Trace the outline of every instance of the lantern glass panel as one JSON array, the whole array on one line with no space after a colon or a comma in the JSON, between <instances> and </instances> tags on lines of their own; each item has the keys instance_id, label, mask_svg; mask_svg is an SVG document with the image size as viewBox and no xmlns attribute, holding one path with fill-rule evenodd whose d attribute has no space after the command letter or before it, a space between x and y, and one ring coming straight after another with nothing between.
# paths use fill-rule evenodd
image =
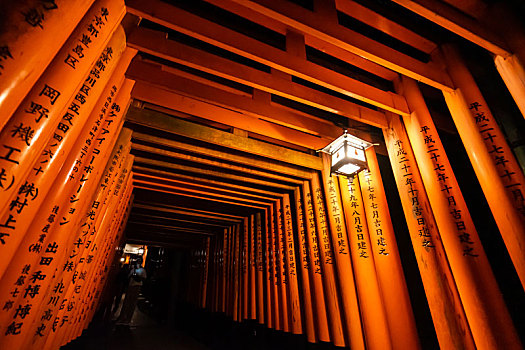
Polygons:
<instances>
[{"instance_id":1,"label":"lantern glass panel","mask_svg":"<svg viewBox=\"0 0 525 350\"><path fill-rule=\"evenodd\" d=\"M344 165L337 170L338 172L348 176L353 175L353 174L361 169L360 166L349 163L348 163Z\"/></svg>"}]
</instances>

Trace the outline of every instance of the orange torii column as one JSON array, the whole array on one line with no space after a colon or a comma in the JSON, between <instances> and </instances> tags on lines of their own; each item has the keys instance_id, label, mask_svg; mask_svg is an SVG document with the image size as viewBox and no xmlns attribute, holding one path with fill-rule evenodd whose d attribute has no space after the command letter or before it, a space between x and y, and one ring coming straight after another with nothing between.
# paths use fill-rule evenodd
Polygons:
<instances>
[{"instance_id":1,"label":"orange torii column","mask_svg":"<svg viewBox=\"0 0 525 350\"><path fill-rule=\"evenodd\" d=\"M241 224L234 225L233 257L234 261L232 265L233 271L233 286L232 290L233 294L232 303L233 320L240 322L241 320L240 300L241 288L240 278L241 272L241 243L240 239L241 229Z\"/></svg>"},{"instance_id":2,"label":"orange torii column","mask_svg":"<svg viewBox=\"0 0 525 350\"><path fill-rule=\"evenodd\" d=\"M274 303L274 307L273 311L274 317L274 325L276 330L283 330L283 316L284 312L282 296L281 290L280 255L278 243L277 224L275 212L275 204L272 202L269 214L271 239L270 240L272 252L272 273L273 291L272 291Z\"/></svg>"},{"instance_id":3,"label":"orange torii column","mask_svg":"<svg viewBox=\"0 0 525 350\"><path fill-rule=\"evenodd\" d=\"M73 114L81 104L78 100L72 105L66 105L72 95L84 82L91 68L98 70L99 68L93 66L125 12L123 0L99 0L88 12L52 62L28 94L0 133L0 191L0 213L10 204L9 200L25 178L33 168L33 163L41 153L47 141L51 138L56 127L68 107ZM12 249L9 238L11 228L14 223L8 220L0 223L1 250L6 251ZM81 42L85 36L92 41L86 46ZM78 53L74 53L77 47L82 48ZM0 261L4 255L0 252Z\"/></svg>"},{"instance_id":4,"label":"orange torii column","mask_svg":"<svg viewBox=\"0 0 525 350\"><path fill-rule=\"evenodd\" d=\"M9 6L3 6L2 23L3 31L0 35L0 131L57 53L94 1L90 0L71 1L63 0L48 1L32 0L28 1L9 2Z\"/></svg>"},{"instance_id":5,"label":"orange torii column","mask_svg":"<svg viewBox=\"0 0 525 350\"><path fill-rule=\"evenodd\" d=\"M445 349L475 349L475 347L454 280L448 265L439 234L418 168L405 130L399 117L389 114L389 128L383 130L385 141L409 231L425 292L440 348Z\"/></svg>"},{"instance_id":6,"label":"orange torii column","mask_svg":"<svg viewBox=\"0 0 525 350\"><path fill-rule=\"evenodd\" d=\"M203 309L206 307L207 285L208 287L208 277L210 254L210 237L206 237L206 243L204 257L204 270L202 286L202 291L201 306Z\"/></svg>"},{"instance_id":7,"label":"orange torii column","mask_svg":"<svg viewBox=\"0 0 525 350\"><path fill-rule=\"evenodd\" d=\"M46 341L46 348L52 349L57 348L65 342L75 331L76 325L87 317L89 304L93 297L93 290L100 281L101 275L100 265L107 251L107 247L114 238L116 233L115 222L117 217L118 209L123 203L118 196L118 192L117 188L119 185L115 175L106 197L108 200L102 204L102 208L98 215L99 217L103 217L96 227L90 231L91 243L86 246L80 260L85 259L85 263L81 263L77 264L75 271L70 278L63 278L67 290L64 300L68 300L68 308L60 306L57 316L61 321L56 332L52 333ZM123 156L120 161L118 173L119 179L128 177L133 161L132 157ZM71 302L75 304L70 307ZM117 194L113 193L117 190Z\"/></svg>"},{"instance_id":8,"label":"orange torii column","mask_svg":"<svg viewBox=\"0 0 525 350\"><path fill-rule=\"evenodd\" d=\"M509 349L520 348L521 344L503 299L480 241L469 212L450 165L429 112L416 82L410 78L402 77L401 82L397 82L396 89L405 96L412 114L403 118L406 128L432 208L449 263L460 295L477 349L487 349L502 348Z\"/></svg>"},{"instance_id":9,"label":"orange torii column","mask_svg":"<svg viewBox=\"0 0 525 350\"><path fill-rule=\"evenodd\" d=\"M271 232L271 208L265 208L265 260L266 264L265 268L266 280L266 323L269 328L276 328L275 321L274 323L275 315L274 308L276 301L274 293L275 285L274 275L273 250L273 240Z\"/></svg>"},{"instance_id":10,"label":"orange torii column","mask_svg":"<svg viewBox=\"0 0 525 350\"><path fill-rule=\"evenodd\" d=\"M265 267L264 260L263 242L262 227L262 219L261 214L262 213L258 212L255 217L256 221L256 234L255 238L256 242L256 264L257 282L256 286L257 294L257 319L259 324L264 324L265 320L265 303L264 294L267 289L265 289L264 278L264 271Z\"/></svg>"},{"instance_id":11,"label":"orange torii column","mask_svg":"<svg viewBox=\"0 0 525 350\"><path fill-rule=\"evenodd\" d=\"M396 238L392 224L375 149L371 147L366 150L368 170L359 174L359 181L363 197L363 202L367 219L372 251L383 302L385 308L393 349L419 349L420 345L414 317L397 245Z\"/></svg>"},{"instance_id":12,"label":"orange torii column","mask_svg":"<svg viewBox=\"0 0 525 350\"><path fill-rule=\"evenodd\" d=\"M228 244L229 240L228 238L229 232L229 228L225 228L223 231L222 260L221 258L221 281L220 286L221 290L219 310L224 313L226 313L226 309L227 287L227 283L228 249Z\"/></svg>"},{"instance_id":13,"label":"orange torii column","mask_svg":"<svg viewBox=\"0 0 525 350\"><path fill-rule=\"evenodd\" d=\"M78 166L76 164L77 153L81 153L82 144L79 145L71 151L69 156L65 162L62 170L58 174L59 165L54 165L54 168L44 167L51 172L52 179L48 178L40 180L38 176L33 176L28 179L31 183L43 186L42 196L37 204L39 209L37 216L34 221L31 214L21 222L20 228L30 229L24 237L23 243L19 248L22 253L16 255L3 279L0 288L0 297L3 303L8 301L5 298L6 293L3 291L4 287L9 289L19 281L17 285L20 287L28 282L20 284L20 276L17 276L22 266L30 265L34 265L43 249L49 242L48 233L52 224L56 220L48 218L58 218L58 207L54 209L63 192L57 190L52 192L45 196L51 187L43 180L51 181L58 180L53 183L53 188L57 189L57 181L67 182L69 175L68 170ZM98 110L92 113L92 117L88 118L88 125L83 128L82 138L88 138L90 129L98 118ZM42 212L49 212L49 217L40 217L43 221L41 225L37 225L35 221L39 215L43 216ZM110 88L105 91L106 96L111 99L110 94L114 95L115 91ZM76 123L72 125L67 123L72 128L71 132L77 136ZM43 153L42 158L45 163L47 156ZM122 32L121 42L122 46L124 38ZM35 195L39 189L33 188ZM97 103L98 107L103 107L103 104ZM47 210L40 207L42 203ZM71 141L63 140L65 142L71 144ZM80 116L86 118L83 112ZM57 129L57 135L62 135ZM115 47L115 54L117 54L117 47ZM27 251L31 254L26 257ZM101 88L103 85L103 81L101 81ZM0 319L4 319L2 314ZM98 90L99 95L101 89Z\"/></svg>"},{"instance_id":14,"label":"orange torii column","mask_svg":"<svg viewBox=\"0 0 525 350\"><path fill-rule=\"evenodd\" d=\"M330 172L329 159L328 154L323 154L323 160L324 168L322 172L323 185L327 206L327 217L329 224L336 265L337 274L346 324L346 329L351 349L364 349L365 345L364 336L357 298L354 276L350 254L347 233L341 203L339 186L336 177L331 176Z\"/></svg>"},{"instance_id":15,"label":"orange torii column","mask_svg":"<svg viewBox=\"0 0 525 350\"><path fill-rule=\"evenodd\" d=\"M306 246L308 250L309 260L311 288L313 288L312 294L313 298L312 303L315 307L314 315L315 325L317 339L324 342L330 342L330 332L328 324L327 309L323 287L323 272L320 253L316 222L310 186L308 181L304 181L302 187L302 194L304 201L305 222L306 238L307 239ZM301 193L296 193L296 198L300 198Z\"/></svg>"},{"instance_id":16,"label":"orange torii column","mask_svg":"<svg viewBox=\"0 0 525 350\"><path fill-rule=\"evenodd\" d=\"M249 262L249 217L246 217L243 219L242 246L240 253L242 258L241 264L242 276L241 290L242 290L241 296L242 294L242 319L248 319L249 309L248 311L249 303L249 270L248 266Z\"/></svg>"},{"instance_id":17,"label":"orange torii column","mask_svg":"<svg viewBox=\"0 0 525 350\"><path fill-rule=\"evenodd\" d=\"M299 188L296 188L294 192L295 203L296 223L300 243L298 264L300 265L302 286L305 324L307 340L312 343L317 343L317 336L315 328L314 313L314 309L312 299L312 295L315 292L311 286L310 277L311 260L308 254L307 241L308 239L305 230L305 223L303 206Z\"/></svg>"},{"instance_id":18,"label":"orange torii column","mask_svg":"<svg viewBox=\"0 0 525 350\"><path fill-rule=\"evenodd\" d=\"M525 117L525 68L516 55L512 55L508 57L504 57L496 55L494 59L495 65L499 73L523 116Z\"/></svg>"},{"instance_id":19,"label":"orange torii column","mask_svg":"<svg viewBox=\"0 0 525 350\"><path fill-rule=\"evenodd\" d=\"M34 165L34 169L25 180L16 193L5 213L0 215L0 221L11 219L18 222L14 231L17 233L16 240L21 244L31 238L24 236L34 216L38 211L61 168L66 160L70 151L74 146L85 125L91 125L94 119L89 122L88 117L95 119L95 115L90 116L93 110L98 111L104 105L106 96L111 100L115 94L114 88L121 87L125 70L136 51L132 49L128 50L123 58L119 59L125 44L125 37L123 31L118 31L99 59L106 58L107 71L99 73L99 79L91 77L100 84L94 86L87 95L78 90L76 96L82 96L84 103L77 109L78 115L72 116L69 112L65 113L54 134L53 138L49 140L44 150ZM5 251L0 266L0 277L6 269L4 264L9 261L15 251ZM106 57L109 49L112 53L112 58ZM117 65L117 70L113 71Z\"/></svg>"},{"instance_id":20,"label":"orange torii column","mask_svg":"<svg viewBox=\"0 0 525 350\"><path fill-rule=\"evenodd\" d=\"M43 331L50 328L49 322L54 315L53 310L61 299L63 291L61 283L61 274L70 267L68 259L71 247L77 238L77 232L80 222L79 215L84 215L89 207L96 204L91 202L94 190L98 185L104 171L103 167L114 153L108 150L115 149L113 145L117 142L117 136L122 124L123 114L134 82L126 81L107 115L102 113L100 118L102 122L100 128L95 124L100 131L98 135L86 136L84 143L79 143L77 148L73 150L72 156L76 159L86 163L80 174L74 172L79 163L73 160L70 167L63 169L64 174L58 178L58 187L49 192L58 196L66 194L65 202L58 203L51 200L41 219L42 223L35 226L36 231L44 227L49 231L47 241L52 241L53 255L48 252L43 253L38 266L32 269L48 276L53 276L53 280L43 279L32 285L34 290L34 285L39 285L39 293L30 298L38 313L29 316L35 320L29 333L36 341L43 336ZM52 289L57 295L45 303L44 299ZM120 139L128 138L127 145L131 135L129 129L127 133L122 133ZM50 217L55 218L49 229L47 225ZM89 143L93 144L93 148L85 147ZM68 266L66 269L57 266L66 267L65 262ZM106 140L106 134L111 136ZM58 267L58 273L53 273ZM89 128L87 134L93 129ZM74 178L78 182L73 182Z\"/></svg>"},{"instance_id":21,"label":"orange torii column","mask_svg":"<svg viewBox=\"0 0 525 350\"><path fill-rule=\"evenodd\" d=\"M291 330L293 334L302 334L303 332L301 310L301 305L297 275L297 266L295 254L294 230L293 229L290 202L290 198L288 194L284 194L282 199L283 209L283 220L284 228L283 232L284 236L284 246L287 272L288 274L289 298Z\"/></svg>"},{"instance_id":22,"label":"orange torii column","mask_svg":"<svg viewBox=\"0 0 525 350\"><path fill-rule=\"evenodd\" d=\"M325 202L322 189L321 190L318 174L316 173L312 175L311 184L311 193L309 197L309 183L305 183L305 188L307 201L311 197L315 210L315 218L318 230L318 239L320 256L323 275L323 281L325 302L327 305L328 317L330 332L330 337L333 344L337 346L345 346L347 342L345 339L345 331L343 327L343 317L339 302L339 292L337 287L336 276L332 246L326 215Z\"/></svg>"},{"instance_id":23,"label":"orange torii column","mask_svg":"<svg viewBox=\"0 0 525 350\"><path fill-rule=\"evenodd\" d=\"M352 261L363 325L363 329L368 349L389 349L393 348L388 324L377 278L367 224L371 218L367 219L357 176L351 181L347 178L339 177L339 183L341 190L342 204L345 221L341 220L342 224L346 223L349 246L348 250Z\"/></svg>"},{"instance_id":24,"label":"orange torii column","mask_svg":"<svg viewBox=\"0 0 525 350\"><path fill-rule=\"evenodd\" d=\"M459 54L452 46L446 45L442 47L449 74L458 90L451 93L443 91L445 99L478 179L523 286L525 287L525 177L521 168L515 158L479 89Z\"/></svg>"},{"instance_id":25,"label":"orange torii column","mask_svg":"<svg viewBox=\"0 0 525 350\"><path fill-rule=\"evenodd\" d=\"M281 317L283 331L287 332L291 332L291 311L289 289L289 277L287 272L286 257L286 245L283 219L283 212L281 200L275 200L275 209L274 213L276 221L276 233L275 240L278 259L280 288L279 292L282 304L280 310L282 314L282 319Z\"/></svg>"},{"instance_id":26,"label":"orange torii column","mask_svg":"<svg viewBox=\"0 0 525 350\"><path fill-rule=\"evenodd\" d=\"M257 301L256 278L257 280L256 266L255 235L256 235L255 228L255 215L252 214L250 217L250 260L249 258L250 266L249 264L250 270L249 274L250 278L250 290L249 315L249 319L253 320L257 319Z\"/></svg>"}]
</instances>

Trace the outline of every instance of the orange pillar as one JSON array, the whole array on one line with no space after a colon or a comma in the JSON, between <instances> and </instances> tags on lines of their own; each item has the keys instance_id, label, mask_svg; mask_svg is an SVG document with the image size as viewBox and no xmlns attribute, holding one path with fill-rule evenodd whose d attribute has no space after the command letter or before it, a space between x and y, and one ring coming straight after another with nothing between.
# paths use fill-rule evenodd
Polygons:
<instances>
[{"instance_id":1,"label":"orange pillar","mask_svg":"<svg viewBox=\"0 0 525 350\"><path fill-rule=\"evenodd\" d=\"M521 281L525 288L525 177L521 169L505 139L473 78L457 52L453 47L446 45L442 47L449 73L457 89L454 93L443 92L450 111L480 184Z\"/></svg>"},{"instance_id":2,"label":"orange pillar","mask_svg":"<svg viewBox=\"0 0 525 350\"><path fill-rule=\"evenodd\" d=\"M242 319L248 319L249 312L248 308L249 308L249 260L249 218L245 217L243 221L242 244L241 252L240 253L242 257L241 265L242 275L242 284L241 282L242 290Z\"/></svg>"},{"instance_id":3,"label":"orange pillar","mask_svg":"<svg viewBox=\"0 0 525 350\"><path fill-rule=\"evenodd\" d=\"M250 259L249 258L250 266L249 264L250 269L249 276L250 274L249 289L250 300L249 307L249 319L253 320L257 319L257 302L256 298L257 294L256 287L256 267L255 236L255 215L252 214L250 217L250 247L249 251Z\"/></svg>"},{"instance_id":4,"label":"orange pillar","mask_svg":"<svg viewBox=\"0 0 525 350\"><path fill-rule=\"evenodd\" d=\"M107 44L115 28L123 16L125 11L123 1L100 0L91 8L52 62L22 102L0 133L0 173L3 174L0 186L0 213L10 204L9 199L18 188L25 178L33 168L33 163L42 152L43 148L51 137L61 118L64 114L69 112L74 115L82 103L77 101L70 105L66 105L75 91L84 84L91 68L99 70L95 65L97 58ZM2 236L5 243L0 246L3 251L12 249L9 237L10 233L7 227L2 226ZM77 57L74 50L81 43L84 36L90 37L91 42L88 47L83 47L82 58ZM89 31L90 25L95 23L96 18L101 17L101 8L108 12L99 26L93 27L97 32L96 36Z\"/></svg>"},{"instance_id":5,"label":"orange pillar","mask_svg":"<svg viewBox=\"0 0 525 350\"><path fill-rule=\"evenodd\" d=\"M504 57L497 55L494 60L497 69L523 116L525 117L525 70L522 63L515 54L508 57Z\"/></svg>"},{"instance_id":6,"label":"orange pillar","mask_svg":"<svg viewBox=\"0 0 525 350\"><path fill-rule=\"evenodd\" d=\"M280 311L282 314L282 319L281 317L283 331L287 332L291 332L291 308L289 294L289 279L287 271L286 258L286 245L283 218L283 212L281 200L277 200L275 203L275 209L274 213L276 220L276 235L275 239L276 243L276 250L278 253L278 259L280 287L279 294L280 294L282 303Z\"/></svg>"},{"instance_id":7,"label":"orange pillar","mask_svg":"<svg viewBox=\"0 0 525 350\"><path fill-rule=\"evenodd\" d=\"M204 273L202 285L202 290L201 307L204 308L206 307L206 301L208 282L208 278L209 280L208 274L210 262L210 237L208 237L204 240L206 240L205 246L204 263Z\"/></svg>"},{"instance_id":8,"label":"orange pillar","mask_svg":"<svg viewBox=\"0 0 525 350\"><path fill-rule=\"evenodd\" d=\"M512 349L521 347L521 343L509 315L465 202L445 153L437 132L416 81L402 76L402 82L397 85L397 90L403 93L413 114L404 118L407 131L435 217L451 269L455 279L477 349L490 349L499 348Z\"/></svg>"},{"instance_id":9,"label":"orange pillar","mask_svg":"<svg viewBox=\"0 0 525 350\"><path fill-rule=\"evenodd\" d=\"M353 270L350 256L348 239L340 199L340 192L336 177L330 175L329 159L327 154L323 154L323 158L324 168L322 172L323 185L327 206L327 217L329 224L338 277L342 303L346 325L346 329L351 349L364 349L365 346L362 329L362 324L360 316Z\"/></svg>"},{"instance_id":10,"label":"orange pillar","mask_svg":"<svg viewBox=\"0 0 525 350\"><path fill-rule=\"evenodd\" d=\"M271 225L270 223L271 219L270 215L271 209L265 209L265 256L266 268L265 272L266 278L266 323L269 328L276 328L274 321L275 315L274 311L274 307L276 303L274 292L275 284L274 276L273 257L273 247L271 231Z\"/></svg>"},{"instance_id":11,"label":"orange pillar","mask_svg":"<svg viewBox=\"0 0 525 350\"><path fill-rule=\"evenodd\" d=\"M32 286L39 284L39 293L30 298L35 308L35 312L31 314L24 325L35 319L33 330L28 332L35 340L41 337L37 330L37 326L44 324L48 332L50 327L47 319L39 323L43 313L61 299L65 286L60 285L60 276L65 270L58 267L58 274L53 273L58 266L65 267L71 252L71 248L79 239L84 244L86 240L78 237L76 233L81 222L82 217L90 206L93 193L103 175L104 167L112 153L109 152L117 141L117 136L122 125L123 114L128 101L133 82L126 81L111 108L107 111L107 115L102 114L100 118L102 122L98 133L92 136L86 135L83 143L73 150L71 155L74 159L89 163L79 174L74 172L76 161L71 162L72 166L63 168L54 187L50 192L54 197L46 201L41 217L37 217L38 220L34 226L37 231L45 227L47 231L44 244L54 247L48 252L43 252L38 264L33 264L32 273L36 270L47 276L54 276L53 279L46 278L32 284ZM44 300L48 290L56 290L56 297L51 304L46 304ZM121 136L130 138L130 132ZM84 148L88 143L92 143L90 147ZM91 128L86 131L88 135ZM29 298L31 294L24 297ZM55 288L58 283L59 288ZM66 271L70 268L66 267Z\"/></svg>"},{"instance_id":12,"label":"orange pillar","mask_svg":"<svg viewBox=\"0 0 525 350\"><path fill-rule=\"evenodd\" d=\"M391 115L389 119L389 128L383 130L385 141L409 231L412 244L439 344L441 349L475 349L475 347L454 280L447 261L438 230L412 150L404 126L398 116Z\"/></svg>"},{"instance_id":13,"label":"orange pillar","mask_svg":"<svg viewBox=\"0 0 525 350\"><path fill-rule=\"evenodd\" d=\"M313 298L312 303L315 307L314 315L314 319L316 323L317 337L320 341L326 342L330 341L330 332L328 324L327 311L323 287L323 272L319 246L318 233L313 204L313 200L310 189L310 185L308 181L303 181L302 192L304 200L305 222L306 239L307 239L306 245L308 250L309 260L311 286L313 286L312 294Z\"/></svg>"},{"instance_id":14,"label":"orange pillar","mask_svg":"<svg viewBox=\"0 0 525 350\"><path fill-rule=\"evenodd\" d=\"M315 217L318 230L318 238L320 255L323 274L323 281L325 301L327 305L328 316L330 332L330 337L334 345L339 346L344 346L348 343L345 339L345 331L343 327L343 315L340 308L339 299L339 293L336 282L336 275L334 265L334 259L331 240L326 216L325 203L323 192L320 186L318 174L312 174L311 185L311 196L315 210ZM309 199L308 192L305 198ZM305 187L307 191L310 189Z\"/></svg>"},{"instance_id":15,"label":"orange pillar","mask_svg":"<svg viewBox=\"0 0 525 350\"><path fill-rule=\"evenodd\" d=\"M109 50L114 53L106 62L107 69L99 74L98 84L93 87L88 94L82 93L81 89L77 90L75 96L82 96L84 102L77 110L78 115L65 114L55 131L52 139L48 141L41 155L37 159L33 169L10 199L11 205L0 215L1 221L10 219L18 222L14 230L11 247L16 247L28 238L24 236L34 216L39 210L60 169L63 165L84 127L88 122L88 117L95 118L95 115L91 115L93 110L97 111L103 107L106 96L112 99L115 92L113 87L119 87L122 83L125 70L136 51L131 49L126 51L125 57L120 58L125 46L125 39L124 32L119 30L110 42L99 59L108 54L105 53ZM0 261L0 278L6 270L7 266L16 250L12 249L4 252Z\"/></svg>"},{"instance_id":16,"label":"orange pillar","mask_svg":"<svg viewBox=\"0 0 525 350\"><path fill-rule=\"evenodd\" d=\"M284 238L283 242L285 254L286 266L288 277L290 316L291 330L293 334L302 334L303 332L301 310L301 303L299 295L299 289L297 275L297 266L295 254L295 242L290 203L290 199L288 194L283 194L283 220L284 228L283 232Z\"/></svg>"},{"instance_id":17,"label":"orange pillar","mask_svg":"<svg viewBox=\"0 0 525 350\"><path fill-rule=\"evenodd\" d=\"M281 290L280 256L278 246L277 222L275 212L275 204L272 203L269 211L270 235L270 243L272 251L271 253L272 261L272 272L271 276L273 285L272 292L274 305L273 311L274 319L273 323L276 330L283 330L283 304Z\"/></svg>"},{"instance_id":18,"label":"orange pillar","mask_svg":"<svg viewBox=\"0 0 525 350\"><path fill-rule=\"evenodd\" d=\"M400 118L395 115L389 115L389 128L383 130L385 141L393 171L411 239L433 322L439 344L442 349L475 349L474 344L452 273L450 271L436 223L417 166L406 132Z\"/></svg>"},{"instance_id":19,"label":"orange pillar","mask_svg":"<svg viewBox=\"0 0 525 350\"><path fill-rule=\"evenodd\" d=\"M295 202L296 224L300 244L299 247L299 254L298 267L301 271L301 283L303 299L303 307L307 340L312 343L317 342L317 336L315 328L314 311L312 296L315 292L311 286L310 278L311 260L308 254L307 242L307 238L305 230L305 223L303 206L301 197L300 196L300 190L297 188L294 193Z\"/></svg>"},{"instance_id":20,"label":"orange pillar","mask_svg":"<svg viewBox=\"0 0 525 350\"><path fill-rule=\"evenodd\" d=\"M368 349L392 349L390 333L377 277L367 223L375 219L367 218L357 175L351 182L348 178L339 177L332 180L339 181L344 216L341 220L341 224L346 224L348 235L348 250L352 262L359 302L359 307L362 318L364 335Z\"/></svg>"},{"instance_id":21,"label":"orange pillar","mask_svg":"<svg viewBox=\"0 0 525 350\"><path fill-rule=\"evenodd\" d=\"M365 151L369 170L359 173L359 181L363 196L363 203L365 207L373 257L389 328L393 349L419 349L420 347L416 326L406 283L388 207L387 199L385 193L375 150L372 146Z\"/></svg>"},{"instance_id":22,"label":"orange pillar","mask_svg":"<svg viewBox=\"0 0 525 350\"><path fill-rule=\"evenodd\" d=\"M265 320L265 305L264 294L267 289L265 289L264 276L264 271L265 267L264 260L263 242L262 227L262 222L261 213L259 212L255 215L256 221L256 234L255 238L256 258L257 280L256 286L257 294L257 319L259 324L264 324Z\"/></svg>"},{"instance_id":23,"label":"orange pillar","mask_svg":"<svg viewBox=\"0 0 525 350\"><path fill-rule=\"evenodd\" d=\"M60 0L48 3L36 0L26 1L11 2L8 6L3 6L2 23L4 29L0 36L0 131L28 93L62 46L95 0L83 0L75 2Z\"/></svg>"}]
</instances>

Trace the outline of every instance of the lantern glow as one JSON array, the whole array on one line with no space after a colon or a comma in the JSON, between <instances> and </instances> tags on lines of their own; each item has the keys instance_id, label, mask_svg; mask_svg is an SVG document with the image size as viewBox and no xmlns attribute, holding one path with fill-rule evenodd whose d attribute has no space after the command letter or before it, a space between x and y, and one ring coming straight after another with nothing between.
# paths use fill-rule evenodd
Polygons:
<instances>
[{"instance_id":1,"label":"lantern glow","mask_svg":"<svg viewBox=\"0 0 525 350\"><path fill-rule=\"evenodd\" d=\"M331 154L331 173L345 176L352 177L361 171L367 169L367 164L365 150L374 145L347 133L345 129L343 136L342 135L324 148L319 151Z\"/></svg>"}]
</instances>

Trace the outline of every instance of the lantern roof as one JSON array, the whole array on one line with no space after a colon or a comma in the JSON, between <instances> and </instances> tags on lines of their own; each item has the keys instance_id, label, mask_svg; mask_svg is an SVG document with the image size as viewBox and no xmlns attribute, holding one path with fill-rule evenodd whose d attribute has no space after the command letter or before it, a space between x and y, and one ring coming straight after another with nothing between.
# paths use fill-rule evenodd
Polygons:
<instances>
[{"instance_id":1,"label":"lantern roof","mask_svg":"<svg viewBox=\"0 0 525 350\"><path fill-rule=\"evenodd\" d=\"M328 145L317 152L324 152L330 154L337 150L342 146L345 141L355 146L361 147L365 150L375 144L370 143L355 136L350 134L349 135L345 129L343 134Z\"/></svg>"}]
</instances>

